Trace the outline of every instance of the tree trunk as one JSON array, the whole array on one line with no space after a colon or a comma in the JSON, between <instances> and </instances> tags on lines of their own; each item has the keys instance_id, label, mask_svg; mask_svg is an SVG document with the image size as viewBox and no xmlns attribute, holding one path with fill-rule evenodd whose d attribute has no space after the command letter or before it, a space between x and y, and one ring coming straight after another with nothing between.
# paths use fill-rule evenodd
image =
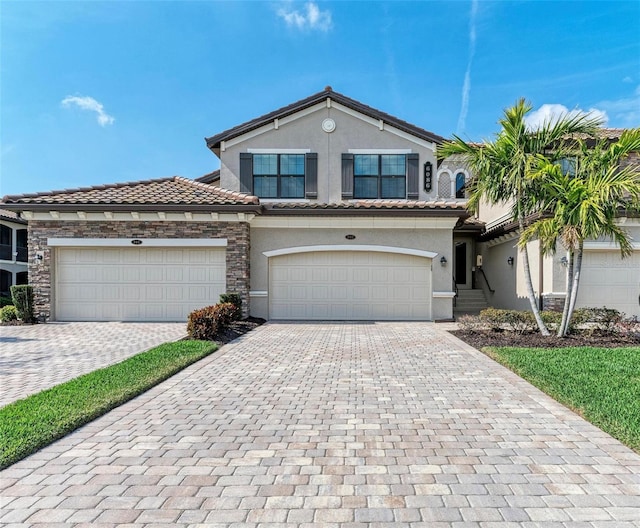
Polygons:
<instances>
[{"instance_id":1,"label":"tree trunk","mask_svg":"<svg viewBox=\"0 0 640 528\"><path fill-rule=\"evenodd\" d=\"M527 245L525 244L519 248L523 257L522 261L527 292L532 311L540 331L543 336L549 336L550 333L542 319L533 287L530 269ZM524 227L522 218L519 218L520 233L522 233Z\"/></svg>"},{"instance_id":2,"label":"tree trunk","mask_svg":"<svg viewBox=\"0 0 640 528\"><path fill-rule=\"evenodd\" d=\"M580 277L582 261L583 253L583 242L581 239L576 255L575 260L576 260L575 264L573 282L571 294L571 298L568 315L568 320L570 321L574 311L578 292Z\"/></svg>"},{"instance_id":3,"label":"tree trunk","mask_svg":"<svg viewBox=\"0 0 640 528\"><path fill-rule=\"evenodd\" d=\"M569 254L568 267L566 277L566 292L561 323L560 324L557 330L557 337L563 337L567 335L570 325L569 308L571 295L573 284L574 253L574 252L571 248Z\"/></svg>"}]
</instances>

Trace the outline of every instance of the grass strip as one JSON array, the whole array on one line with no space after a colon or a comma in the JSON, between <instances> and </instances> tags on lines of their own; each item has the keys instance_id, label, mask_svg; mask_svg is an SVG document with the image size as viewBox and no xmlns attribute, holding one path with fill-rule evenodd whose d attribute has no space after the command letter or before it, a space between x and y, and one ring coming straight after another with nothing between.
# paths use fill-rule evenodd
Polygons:
<instances>
[{"instance_id":1,"label":"grass strip","mask_svg":"<svg viewBox=\"0 0 640 528\"><path fill-rule=\"evenodd\" d=\"M134 356L114 365L97 370L10 404L0 409L0 469L5 468L151 388L193 363L217 350L217 345L209 341L184 340L164 344Z\"/></svg>"},{"instance_id":2,"label":"grass strip","mask_svg":"<svg viewBox=\"0 0 640 528\"><path fill-rule=\"evenodd\" d=\"M491 357L507 367L564 405L577 412L587 420L634 450L640 453L640 347L614 348L579 347L550 349L503 347L482 349Z\"/></svg>"}]
</instances>

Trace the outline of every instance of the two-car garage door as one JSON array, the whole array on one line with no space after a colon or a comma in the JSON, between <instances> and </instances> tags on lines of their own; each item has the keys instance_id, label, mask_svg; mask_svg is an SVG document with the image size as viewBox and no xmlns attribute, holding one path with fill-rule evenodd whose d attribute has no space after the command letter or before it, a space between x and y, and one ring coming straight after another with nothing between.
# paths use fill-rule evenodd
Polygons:
<instances>
[{"instance_id":1,"label":"two-car garage door","mask_svg":"<svg viewBox=\"0 0 640 528\"><path fill-rule=\"evenodd\" d=\"M61 321L185 321L190 311L218 302L220 293L225 292L226 280L225 248L212 247L192 248L159 247L147 248L123 247L62 247L56 249L55 318Z\"/></svg>"},{"instance_id":2,"label":"two-car garage door","mask_svg":"<svg viewBox=\"0 0 640 528\"><path fill-rule=\"evenodd\" d=\"M270 319L315 320L431 320L431 259L413 255L372 251L313 251L279 256L270 259Z\"/></svg>"}]
</instances>

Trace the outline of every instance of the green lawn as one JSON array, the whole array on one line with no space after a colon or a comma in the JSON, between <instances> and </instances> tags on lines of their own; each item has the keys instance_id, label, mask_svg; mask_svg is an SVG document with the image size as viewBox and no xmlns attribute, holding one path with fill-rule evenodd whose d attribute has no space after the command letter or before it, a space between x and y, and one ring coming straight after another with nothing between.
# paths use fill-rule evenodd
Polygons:
<instances>
[{"instance_id":1,"label":"green lawn","mask_svg":"<svg viewBox=\"0 0 640 528\"><path fill-rule=\"evenodd\" d=\"M0 410L0 469L5 468L147 390L198 360L212 353L218 348L215 343L208 341L192 341L185 340L164 344L114 365L90 373L8 405Z\"/></svg>"},{"instance_id":2,"label":"green lawn","mask_svg":"<svg viewBox=\"0 0 640 528\"><path fill-rule=\"evenodd\" d=\"M576 411L589 421L636 451L640 452L640 347L616 348L597 348L587 347L542 349L505 347L483 349L492 357L561 403Z\"/></svg>"}]
</instances>

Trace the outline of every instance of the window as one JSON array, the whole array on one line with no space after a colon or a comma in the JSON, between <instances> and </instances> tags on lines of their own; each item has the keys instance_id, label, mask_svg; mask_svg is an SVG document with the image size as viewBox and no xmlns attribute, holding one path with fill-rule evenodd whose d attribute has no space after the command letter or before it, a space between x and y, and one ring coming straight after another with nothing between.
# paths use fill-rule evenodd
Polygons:
<instances>
[{"instance_id":1,"label":"window","mask_svg":"<svg viewBox=\"0 0 640 528\"><path fill-rule=\"evenodd\" d=\"M12 243L13 229L5 225L0 225L0 260L13 260L12 255L13 248L12 247Z\"/></svg>"},{"instance_id":2,"label":"window","mask_svg":"<svg viewBox=\"0 0 640 528\"><path fill-rule=\"evenodd\" d=\"M571 176L575 176L576 170L576 158L562 158L555 163L560 167L562 174Z\"/></svg>"},{"instance_id":3,"label":"window","mask_svg":"<svg viewBox=\"0 0 640 528\"><path fill-rule=\"evenodd\" d=\"M0 270L0 295L4 296L9 297L11 296L10 292L10 288L12 284L12 273L6 270Z\"/></svg>"},{"instance_id":4,"label":"window","mask_svg":"<svg viewBox=\"0 0 640 528\"><path fill-rule=\"evenodd\" d=\"M261 198L305 198L305 154L253 154L253 194Z\"/></svg>"},{"instance_id":5,"label":"window","mask_svg":"<svg viewBox=\"0 0 640 528\"><path fill-rule=\"evenodd\" d=\"M456 190L455 195L456 199L464 199L466 196L466 178L464 172L458 172L456 175Z\"/></svg>"},{"instance_id":6,"label":"window","mask_svg":"<svg viewBox=\"0 0 640 528\"><path fill-rule=\"evenodd\" d=\"M27 262L28 258L27 229L17 229L16 232L16 241L17 261L23 262Z\"/></svg>"},{"instance_id":7,"label":"window","mask_svg":"<svg viewBox=\"0 0 640 528\"><path fill-rule=\"evenodd\" d=\"M406 156L402 154L355 154L354 159L354 198L366 199L389 198L406 198Z\"/></svg>"}]
</instances>

